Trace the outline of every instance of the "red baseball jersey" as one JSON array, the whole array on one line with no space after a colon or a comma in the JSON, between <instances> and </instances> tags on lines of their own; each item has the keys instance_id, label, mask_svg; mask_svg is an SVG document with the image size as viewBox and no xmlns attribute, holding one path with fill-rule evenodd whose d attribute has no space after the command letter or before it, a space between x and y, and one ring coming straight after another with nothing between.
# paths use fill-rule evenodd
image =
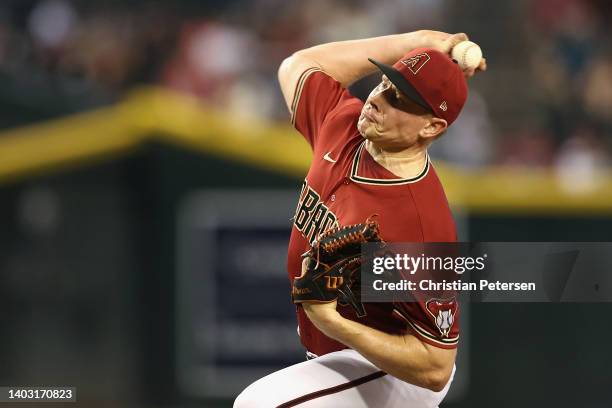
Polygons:
<instances>
[{"instance_id":1,"label":"red baseball jersey","mask_svg":"<svg viewBox=\"0 0 612 408\"><path fill-rule=\"evenodd\" d=\"M294 219L288 253L288 272L291 279L300 275L303 254L320 233L332 226L360 223L373 214L378 214L381 235L386 242L456 242L456 229L443 188L429 160L418 176L407 179L399 178L376 162L364 147L365 140L357 130L357 121L363 105L362 101L353 96L336 81L319 69L311 68L303 73L298 82L292 106L292 123L313 148L313 161L303 184ZM387 303L365 303L366 317L358 318L350 306L338 306L338 310L345 317L390 334L412 333L423 341L440 348L456 348L459 336L458 305L455 299L431 299L423 302ZM296 306L301 341L308 351L320 355L346 348L346 346L326 336L311 323L301 306Z\"/></svg>"}]
</instances>

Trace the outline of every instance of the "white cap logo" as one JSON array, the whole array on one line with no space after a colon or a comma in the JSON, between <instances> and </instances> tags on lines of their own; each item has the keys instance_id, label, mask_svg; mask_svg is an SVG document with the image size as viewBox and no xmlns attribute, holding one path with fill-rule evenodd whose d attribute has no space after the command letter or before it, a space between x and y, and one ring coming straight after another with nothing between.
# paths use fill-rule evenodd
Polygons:
<instances>
[{"instance_id":1,"label":"white cap logo","mask_svg":"<svg viewBox=\"0 0 612 408\"><path fill-rule=\"evenodd\" d=\"M416 75L423 66L430 60L430 56L426 53L421 53L417 55L400 62L408 67L411 72Z\"/></svg>"},{"instance_id":2,"label":"white cap logo","mask_svg":"<svg viewBox=\"0 0 612 408\"><path fill-rule=\"evenodd\" d=\"M447 102L445 101L443 101L439 106L442 111L447 111Z\"/></svg>"}]
</instances>

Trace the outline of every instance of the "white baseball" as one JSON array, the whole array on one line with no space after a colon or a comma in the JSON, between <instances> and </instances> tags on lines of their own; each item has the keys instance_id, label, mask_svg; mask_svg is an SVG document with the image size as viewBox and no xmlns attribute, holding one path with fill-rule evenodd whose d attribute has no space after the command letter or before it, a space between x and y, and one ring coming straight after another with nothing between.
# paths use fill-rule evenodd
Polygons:
<instances>
[{"instance_id":1,"label":"white baseball","mask_svg":"<svg viewBox=\"0 0 612 408\"><path fill-rule=\"evenodd\" d=\"M462 41L453 47L451 54L452 58L457 61L463 72L469 69L476 69L479 65L483 55L480 47L476 43L469 41Z\"/></svg>"}]
</instances>

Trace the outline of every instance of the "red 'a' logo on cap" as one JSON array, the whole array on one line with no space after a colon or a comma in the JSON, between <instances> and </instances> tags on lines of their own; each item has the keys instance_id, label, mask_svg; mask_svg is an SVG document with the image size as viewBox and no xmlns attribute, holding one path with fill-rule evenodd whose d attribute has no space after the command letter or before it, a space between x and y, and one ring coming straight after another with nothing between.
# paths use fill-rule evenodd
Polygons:
<instances>
[{"instance_id":1,"label":"red 'a' logo on cap","mask_svg":"<svg viewBox=\"0 0 612 408\"><path fill-rule=\"evenodd\" d=\"M433 318L438 329L443 337L448 337L450 331L455 321L455 316L459 305L454 297L449 299L431 299L426 302L426 308Z\"/></svg>"},{"instance_id":2,"label":"red 'a' logo on cap","mask_svg":"<svg viewBox=\"0 0 612 408\"><path fill-rule=\"evenodd\" d=\"M422 53L402 61L401 62L408 67L415 76L418 72L430 59L429 55L426 53Z\"/></svg>"}]
</instances>

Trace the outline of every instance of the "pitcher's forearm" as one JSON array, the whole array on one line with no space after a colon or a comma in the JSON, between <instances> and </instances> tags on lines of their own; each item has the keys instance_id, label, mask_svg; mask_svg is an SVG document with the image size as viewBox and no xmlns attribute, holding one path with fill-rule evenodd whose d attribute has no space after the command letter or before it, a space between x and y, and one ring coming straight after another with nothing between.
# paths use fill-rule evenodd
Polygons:
<instances>
[{"instance_id":1,"label":"pitcher's forearm","mask_svg":"<svg viewBox=\"0 0 612 408\"><path fill-rule=\"evenodd\" d=\"M464 33L450 34L438 31L426 30L419 30L414 32L356 40L336 42L319 45L299 51L284 60L279 68L278 74L279 82L287 107L291 110L295 90L302 74L310 68L315 67L322 70L346 87L364 76L377 71L376 67L368 61L368 57L373 58L387 64L393 64L403 56L414 49L422 47L433 48L444 53L448 53L456 43L469 39ZM479 69L484 70L487 64L483 58ZM473 70L465 75L470 76L474 74Z\"/></svg>"},{"instance_id":2,"label":"pitcher's forearm","mask_svg":"<svg viewBox=\"0 0 612 408\"><path fill-rule=\"evenodd\" d=\"M335 42L319 45L296 52L292 57L310 60L314 65L319 67L343 85L347 86L359 79L377 70L375 66L368 61L369 57L391 65L408 52L423 45L423 39L420 31L356 40Z\"/></svg>"},{"instance_id":3,"label":"pitcher's forearm","mask_svg":"<svg viewBox=\"0 0 612 408\"><path fill-rule=\"evenodd\" d=\"M303 307L307 315L316 327L329 337L342 343L357 351L380 369L406 382L438 392L445 387L451 377L457 350L440 349L425 343L410 334L403 335L392 335L344 318L333 307L335 303L329 305L311 304L305 303Z\"/></svg>"}]
</instances>

